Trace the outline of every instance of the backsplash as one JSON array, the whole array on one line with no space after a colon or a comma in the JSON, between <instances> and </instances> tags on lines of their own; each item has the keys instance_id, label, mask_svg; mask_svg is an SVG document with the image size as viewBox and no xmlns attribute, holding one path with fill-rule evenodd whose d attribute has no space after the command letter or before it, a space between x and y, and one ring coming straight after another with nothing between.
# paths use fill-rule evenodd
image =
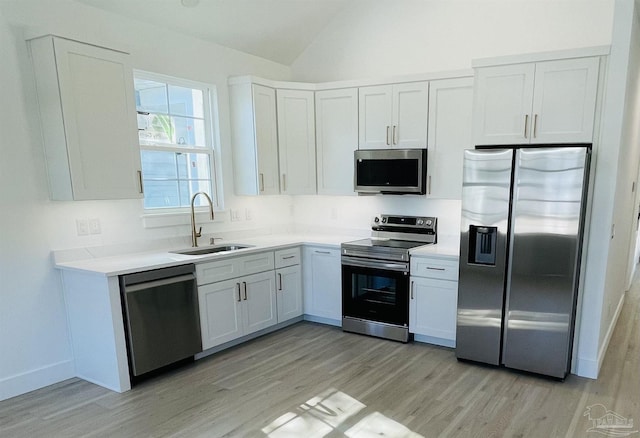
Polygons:
<instances>
[{"instance_id":1,"label":"backsplash","mask_svg":"<svg viewBox=\"0 0 640 438\"><path fill-rule=\"evenodd\" d=\"M371 196L297 196L293 198L293 220L297 228L306 231L314 230L325 231L333 229L348 229L356 231L370 231L371 220L375 215L383 213L422 216L434 216L438 218L438 234L442 236L458 236L460 231L460 200L444 200L428 199L422 196L405 195L401 196L381 195Z\"/></svg>"}]
</instances>

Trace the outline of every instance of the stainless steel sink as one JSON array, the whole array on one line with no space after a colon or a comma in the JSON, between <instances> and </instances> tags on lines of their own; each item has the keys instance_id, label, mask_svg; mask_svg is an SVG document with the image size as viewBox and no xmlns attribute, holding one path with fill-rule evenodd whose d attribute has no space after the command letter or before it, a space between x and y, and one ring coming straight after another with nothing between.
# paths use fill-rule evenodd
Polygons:
<instances>
[{"instance_id":1,"label":"stainless steel sink","mask_svg":"<svg viewBox=\"0 0 640 438\"><path fill-rule=\"evenodd\" d=\"M218 253L223 252L228 252L251 247L251 245L233 244L225 244L223 245L218 245L180 250L170 251L172 253L188 255L201 255Z\"/></svg>"}]
</instances>

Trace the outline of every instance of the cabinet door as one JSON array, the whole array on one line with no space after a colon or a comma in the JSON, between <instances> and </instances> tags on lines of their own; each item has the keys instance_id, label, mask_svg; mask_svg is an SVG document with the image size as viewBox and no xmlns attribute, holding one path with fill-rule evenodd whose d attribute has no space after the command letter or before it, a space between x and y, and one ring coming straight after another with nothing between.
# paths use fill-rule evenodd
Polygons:
<instances>
[{"instance_id":1,"label":"cabinet door","mask_svg":"<svg viewBox=\"0 0 640 438\"><path fill-rule=\"evenodd\" d=\"M267 87L253 84L252 88L253 94L255 133L255 141L258 160L257 164L258 170L257 180L259 193L267 195L279 193L278 147L276 115L276 101L275 90Z\"/></svg>"},{"instance_id":2,"label":"cabinet door","mask_svg":"<svg viewBox=\"0 0 640 438\"><path fill-rule=\"evenodd\" d=\"M439 280L417 277L412 277L411 280L409 329L411 333L437 338L432 342L442 345L451 346L455 343L456 333L457 295L458 283L454 281Z\"/></svg>"},{"instance_id":3,"label":"cabinet door","mask_svg":"<svg viewBox=\"0 0 640 438\"><path fill-rule=\"evenodd\" d=\"M358 147L358 96L356 87L348 89L319 91L315 94L316 112L316 131L318 194L327 195L354 195L354 152Z\"/></svg>"},{"instance_id":4,"label":"cabinet door","mask_svg":"<svg viewBox=\"0 0 640 438\"><path fill-rule=\"evenodd\" d=\"M134 96L133 73L127 54L59 38L45 37L31 42L40 106L52 199L67 200L125 199L142 197L140 178L140 154L137 137L136 114Z\"/></svg>"},{"instance_id":5,"label":"cabinet door","mask_svg":"<svg viewBox=\"0 0 640 438\"><path fill-rule=\"evenodd\" d=\"M537 63L535 73L535 84L533 100L531 139L531 143L592 143L599 68L599 58L581 58Z\"/></svg>"},{"instance_id":6,"label":"cabinet door","mask_svg":"<svg viewBox=\"0 0 640 438\"><path fill-rule=\"evenodd\" d=\"M429 94L428 82L417 82L393 85L393 107L392 112L393 116L391 132L391 139L392 147L397 148L427 148L427 138Z\"/></svg>"},{"instance_id":7,"label":"cabinet door","mask_svg":"<svg viewBox=\"0 0 640 438\"><path fill-rule=\"evenodd\" d=\"M271 326L277 323L277 317L275 287L275 278L274 271L269 271L241 278L239 280L241 284L242 294L242 298L244 306L243 315L244 319L245 335Z\"/></svg>"},{"instance_id":8,"label":"cabinet door","mask_svg":"<svg viewBox=\"0 0 640 438\"><path fill-rule=\"evenodd\" d=\"M359 88L359 149L382 149L391 147L392 114L393 96L391 84L390 85L377 86L363 87Z\"/></svg>"},{"instance_id":9,"label":"cabinet door","mask_svg":"<svg viewBox=\"0 0 640 438\"><path fill-rule=\"evenodd\" d=\"M199 305L203 350L208 349L240 337L244 334L243 328L242 305L239 282L234 280L220 282L198 287Z\"/></svg>"},{"instance_id":10,"label":"cabinet door","mask_svg":"<svg viewBox=\"0 0 640 438\"><path fill-rule=\"evenodd\" d=\"M312 91L298 90L277 90L278 150L280 169L281 194L316 194L316 167L315 134L314 95Z\"/></svg>"},{"instance_id":11,"label":"cabinet door","mask_svg":"<svg viewBox=\"0 0 640 438\"><path fill-rule=\"evenodd\" d=\"M299 265L287 267L276 270L277 300L277 307L278 323L297 317L302 315L302 281L301 270Z\"/></svg>"},{"instance_id":12,"label":"cabinet door","mask_svg":"<svg viewBox=\"0 0 640 438\"><path fill-rule=\"evenodd\" d=\"M304 288L304 313L313 316L330 319L336 321L342 321L341 266L340 250L332 249L309 247L304 250L303 262Z\"/></svg>"},{"instance_id":13,"label":"cabinet door","mask_svg":"<svg viewBox=\"0 0 640 438\"><path fill-rule=\"evenodd\" d=\"M473 148L471 136L472 122L473 78L462 78L445 80L431 81L430 86L427 168L427 195L432 198L455 199L461 199L463 160L463 149Z\"/></svg>"},{"instance_id":14,"label":"cabinet door","mask_svg":"<svg viewBox=\"0 0 640 438\"><path fill-rule=\"evenodd\" d=\"M476 73L473 117L474 129L474 144L479 145L516 144L530 143L531 110L533 93L535 64L519 64L515 65L479 68Z\"/></svg>"},{"instance_id":15,"label":"cabinet door","mask_svg":"<svg viewBox=\"0 0 640 438\"><path fill-rule=\"evenodd\" d=\"M274 89L249 83L230 84L229 93L231 133L233 160L234 192L239 195L279 194L279 179L277 147L276 100Z\"/></svg>"}]
</instances>

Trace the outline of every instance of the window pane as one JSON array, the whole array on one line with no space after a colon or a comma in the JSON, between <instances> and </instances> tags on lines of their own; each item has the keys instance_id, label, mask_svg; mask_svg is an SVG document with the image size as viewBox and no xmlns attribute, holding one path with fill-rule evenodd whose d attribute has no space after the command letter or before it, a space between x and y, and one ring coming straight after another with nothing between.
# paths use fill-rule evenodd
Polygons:
<instances>
[{"instance_id":1,"label":"window pane","mask_svg":"<svg viewBox=\"0 0 640 438\"><path fill-rule=\"evenodd\" d=\"M209 155L202 153L183 153L177 154L178 172L178 177L181 179L210 179L210 174Z\"/></svg>"},{"instance_id":2,"label":"window pane","mask_svg":"<svg viewBox=\"0 0 640 438\"><path fill-rule=\"evenodd\" d=\"M135 78L134 81L136 100L136 107L138 111L147 112L163 113L168 114L168 106L167 89L166 85L167 84L144 79Z\"/></svg>"},{"instance_id":3,"label":"window pane","mask_svg":"<svg viewBox=\"0 0 640 438\"><path fill-rule=\"evenodd\" d=\"M175 180L178 179L178 175L176 163L176 152L162 152L142 150L141 154L142 170L144 179L171 179Z\"/></svg>"},{"instance_id":4,"label":"window pane","mask_svg":"<svg viewBox=\"0 0 640 438\"><path fill-rule=\"evenodd\" d=\"M202 180L196 181L192 180L190 181L180 181L180 192L183 197L183 202L182 206L190 206L191 197L196 193L200 192L204 192L210 195L211 199L215 204L215 199L209 194L211 193L210 186L210 182ZM194 205L197 207L208 207L209 204L204 196L200 195L195 200Z\"/></svg>"},{"instance_id":5,"label":"window pane","mask_svg":"<svg viewBox=\"0 0 640 438\"><path fill-rule=\"evenodd\" d=\"M186 207L190 206L190 200L194 193L201 191L211 194L210 156L205 153L183 153L172 151L156 151L142 150L141 155L145 203L145 208L157 208ZM205 206L209 205L204 197L198 197L195 206Z\"/></svg>"},{"instance_id":6,"label":"window pane","mask_svg":"<svg viewBox=\"0 0 640 438\"><path fill-rule=\"evenodd\" d=\"M174 117L173 121L175 128L175 133L176 143L179 144L204 147L206 145L204 121L203 120L184 117Z\"/></svg>"},{"instance_id":7,"label":"window pane","mask_svg":"<svg viewBox=\"0 0 640 438\"><path fill-rule=\"evenodd\" d=\"M169 85L169 104L171 114L176 115L188 116L200 118L204 118L204 113L203 94L202 90Z\"/></svg>"},{"instance_id":8,"label":"window pane","mask_svg":"<svg viewBox=\"0 0 640 438\"><path fill-rule=\"evenodd\" d=\"M178 181L160 181L144 179L144 208L168 208L180 206L180 196L178 192Z\"/></svg>"}]
</instances>

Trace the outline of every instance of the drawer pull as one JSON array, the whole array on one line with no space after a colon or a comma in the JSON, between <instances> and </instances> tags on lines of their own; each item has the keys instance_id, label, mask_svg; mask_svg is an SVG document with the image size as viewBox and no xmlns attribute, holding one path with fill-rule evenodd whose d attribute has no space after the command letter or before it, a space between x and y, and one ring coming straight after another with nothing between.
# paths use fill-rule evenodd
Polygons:
<instances>
[{"instance_id":1,"label":"drawer pull","mask_svg":"<svg viewBox=\"0 0 640 438\"><path fill-rule=\"evenodd\" d=\"M283 260L290 259L295 257L295 255L290 255L292 256L288 256L282 257Z\"/></svg>"},{"instance_id":2,"label":"drawer pull","mask_svg":"<svg viewBox=\"0 0 640 438\"><path fill-rule=\"evenodd\" d=\"M328 254L326 255L332 254L328 251L320 251L316 250L315 253L322 254Z\"/></svg>"},{"instance_id":3,"label":"drawer pull","mask_svg":"<svg viewBox=\"0 0 640 438\"><path fill-rule=\"evenodd\" d=\"M428 267L425 268L428 270L432 270L443 271L447 270L444 268Z\"/></svg>"}]
</instances>

